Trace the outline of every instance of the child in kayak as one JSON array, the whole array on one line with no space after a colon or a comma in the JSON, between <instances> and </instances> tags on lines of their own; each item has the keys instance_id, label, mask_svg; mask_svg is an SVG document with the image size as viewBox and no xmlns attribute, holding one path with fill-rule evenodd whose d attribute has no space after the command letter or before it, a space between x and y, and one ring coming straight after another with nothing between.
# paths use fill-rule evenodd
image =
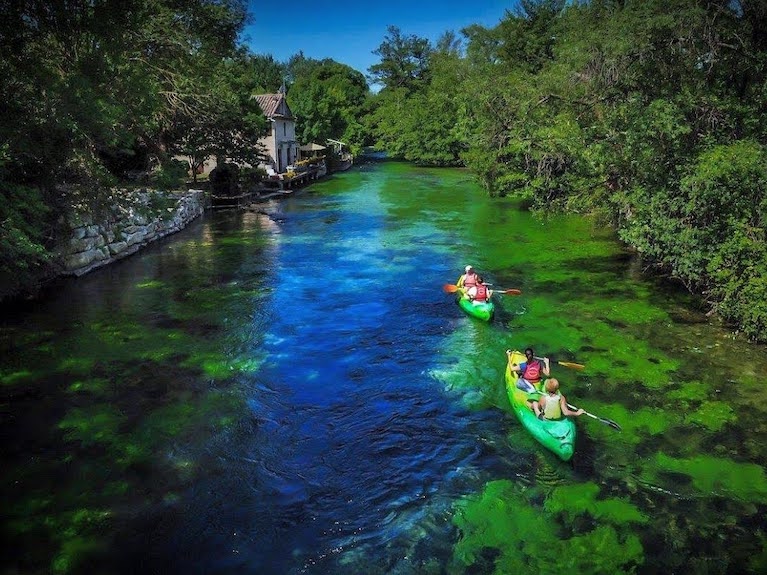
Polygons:
<instances>
[{"instance_id":1,"label":"child in kayak","mask_svg":"<svg viewBox=\"0 0 767 575\"><path fill-rule=\"evenodd\" d=\"M556 420L560 419L564 416L579 416L583 414L584 410L579 408L573 412L568 406L565 396L559 392L559 383L557 379L553 378L548 378L544 385L546 393L541 396L539 400L533 402L532 408L538 419L543 420Z\"/></svg>"},{"instance_id":2,"label":"child in kayak","mask_svg":"<svg viewBox=\"0 0 767 575\"><path fill-rule=\"evenodd\" d=\"M493 291L487 288L481 276L476 276L476 284L468 289L466 295L471 300L474 305L479 305L488 302L493 293Z\"/></svg>"}]
</instances>

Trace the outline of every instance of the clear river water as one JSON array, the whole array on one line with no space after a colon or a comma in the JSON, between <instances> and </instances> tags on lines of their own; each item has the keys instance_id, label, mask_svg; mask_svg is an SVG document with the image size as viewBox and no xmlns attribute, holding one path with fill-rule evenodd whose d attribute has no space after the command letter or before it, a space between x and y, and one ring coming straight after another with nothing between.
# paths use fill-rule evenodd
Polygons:
<instances>
[{"instance_id":1,"label":"clear river water","mask_svg":"<svg viewBox=\"0 0 767 575\"><path fill-rule=\"evenodd\" d=\"M183 231L113 265L51 287L40 300L3 310L0 325L1 574L84 573L284 574L767 573L767 478L763 466L767 458L767 352L705 316L697 302L673 284L642 275L641 263L600 223L580 216L531 215L510 198L490 198L460 169L423 169L398 162L364 163L286 197L262 202L249 211L211 211ZM505 349L529 347L550 358L569 402L622 425L622 432L584 416L576 420L578 435L574 459L564 463L533 440L511 412L504 385ZM496 317L488 324L465 315L442 286L455 283L465 264L472 264L496 289L519 288L523 295L495 295ZM582 363L583 372L563 367L557 361Z\"/></svg>"}]
</instances>

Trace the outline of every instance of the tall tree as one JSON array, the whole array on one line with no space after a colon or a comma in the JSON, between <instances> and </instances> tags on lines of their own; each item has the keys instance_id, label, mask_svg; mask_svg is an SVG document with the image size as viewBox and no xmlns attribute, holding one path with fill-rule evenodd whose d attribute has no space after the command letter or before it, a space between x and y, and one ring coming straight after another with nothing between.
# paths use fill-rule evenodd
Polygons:
<instances>
[{"instance_id":1,"label":"tall tree","mask_svg":"<svg viewBox=\"0 0 767 575\"><path fill-rule=\"evenodd\" d=\"M336 62L331 59L317 60L305 58L302 53L290 58L288 66L293 81L288 92L288 100L292 110L298 116L297 127L299 141L304 143L313 142L325 142L328 138L339 139L358 149L365 143L364 131L361 126L360 119L369 90L365 77L359 72L344 64Z\"/></svg>"},{"instance_id":2,"label":"tall tree","mask_svg":"<svg viewBox=\"0 0 767 575\"><path fill-rule=\"evenodd\" d=\"M414 35L404 36L398 27L389 25L383 43L372 53L380 57L381 61L377 64L372 65L368 70L371 82L383 85L383 89L405 88L412 90L416 89L428 81L429 59L432 52L432 48L428 40Z\"/></svg>"}]
</instances>

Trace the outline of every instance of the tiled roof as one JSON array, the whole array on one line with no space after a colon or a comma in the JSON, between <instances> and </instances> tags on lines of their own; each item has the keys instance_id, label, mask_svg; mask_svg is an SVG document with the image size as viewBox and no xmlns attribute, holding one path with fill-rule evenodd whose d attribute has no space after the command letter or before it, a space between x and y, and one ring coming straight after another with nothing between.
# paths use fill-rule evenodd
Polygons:
<instances>
[{"instance_id":1,"label":"tiled roof","mask_svg":"<svg viewBox=\"0 0 767 575\"><path fill-rule=\"evenodd\" d=\"M277 116L292 119L292 114L285 100L284 94L280 93L274 94L265 94L255 95L252 97L256 100L263 111L265 116L269 118Z\"/></svg>"}]
</instances>

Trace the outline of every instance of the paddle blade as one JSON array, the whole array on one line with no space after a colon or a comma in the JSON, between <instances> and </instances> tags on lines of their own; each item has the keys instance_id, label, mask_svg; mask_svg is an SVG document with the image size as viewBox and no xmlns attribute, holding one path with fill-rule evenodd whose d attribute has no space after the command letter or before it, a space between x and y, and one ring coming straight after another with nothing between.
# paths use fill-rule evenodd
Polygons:
<instances>
[{"instance_id":1,"label":"paddle blade","mask_svg":"<svg viewBox=\"0 0 767 575\"><path fill-rule=\"evenodd\" d=\"M563 366L566 367L577 370L584 370L586 365L570 362L565 362L559 361L558 364Z\"/></svg>"},{"instance_id":2,"label":"paddle blade","mask_svg":"<svg viewBox=\"0 0 767 575\"><path fill-rule=\"evenodd\" d=\"M506 295L521 295L522 291L518 289L509 289L499 292Z\"/></svg>"},{"instance_id":3,"label":"paddle blade","mask_svg":"<svg viewBox=\"0 0 767 575\"><path fill-rule=\"evenodd\" d=\"M455 293L459 290L458 286L451 284L446 284L443 286L443 290L447 293Z\"/></svg>"},{"instance_id":4,"label":"paddle blade","mask_svg":"<svg viewBox=\"0 0 767 575\"><path fill-rule=\"evenodd\" d=\"M612 420L604 418L598 417L599 421L606 424L607 425L618 431L622 431L622 429L620 425L616 422Z\"/></svg>"},{"instance_id":5,"label":"paddle blade","mask_svg":"<svg viewBox=\"0 0 767 575\"><path fill-rule=\"evenodd\" d=\"M616 422L612 420L605 418L600 417L586 411L584 411L583 414L588 416L605 424L618 431L622 431L621 426ZM578 408L568 403L568 407L576 412Z\"/></svg>"}]
</instances>

